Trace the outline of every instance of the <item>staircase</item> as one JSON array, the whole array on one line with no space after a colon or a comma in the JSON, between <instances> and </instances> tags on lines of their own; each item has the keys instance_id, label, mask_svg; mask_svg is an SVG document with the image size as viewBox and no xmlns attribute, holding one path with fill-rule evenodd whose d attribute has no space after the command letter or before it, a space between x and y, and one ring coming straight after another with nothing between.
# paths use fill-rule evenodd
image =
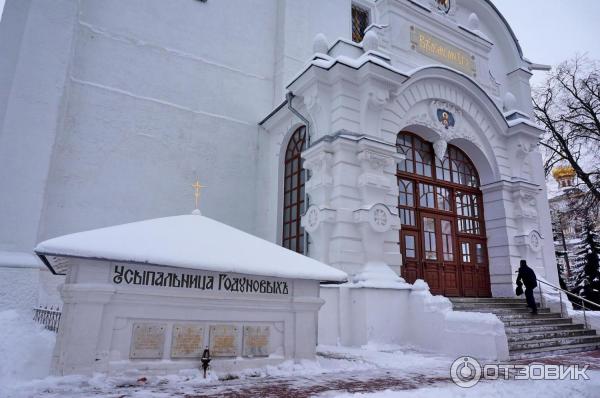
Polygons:
<instances>
[{"instance_id":1,"label":"staircase","mask_svg":"<svg viewBox=\"0 0 600 398\"><path fill-rule=\"evenodd\" d=\"M571 318L564 318L558 313L553 313L547 308L539 308L537 316L530 314L530 309L526 307L525 300L517 298L450 298L455 311L482 312L495 314L505 324L505 330L508 340L510 360L514 360L556 355L600 349L600 336L597 336L595 330L586 329L583 324L574 324Z\"/></svg>"}]
</instances>

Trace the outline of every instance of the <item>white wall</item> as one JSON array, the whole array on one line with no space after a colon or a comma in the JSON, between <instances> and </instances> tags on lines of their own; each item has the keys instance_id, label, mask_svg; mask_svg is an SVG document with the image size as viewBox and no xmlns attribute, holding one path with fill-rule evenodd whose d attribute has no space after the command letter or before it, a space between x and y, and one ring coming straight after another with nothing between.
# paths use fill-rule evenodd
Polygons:
<instances>
[{"instance_id":1,"label":"white wall","mask_svg":"<svg viewBox=\"0 0 600 398\"><path fill-rule=\"evenodd\" d=\"M64 105L64 94L67 81L67 69L73 36L73 26L76 13L75 2L68 0L60 0L52 2L8 0L0 28L0 49L3 55L0 59L0 127L0 184L2 191L0 198L0 251L30 253L38 240L38 225L45 207L45 193L49 166L57 128L61 121L61 110Z\"/></svg>"},{"instance_id":2,"label":"white wall","mask_svg":"<svg viewBox=\"0 0 600 398\"><path fill-rule=\"evenodd\" d=\"M503 360L508 358L508 344L503 323L493 314L453 311L451 302L445 297L431 295L427 284L419 280L411 286L406 284L400 288L362 287L350 284L339 286L322 286L320 296L326 302L319 312L319 344L331 345L362 346L371 343L382 345L400 345L451 356L469 355L481 359Z\"/></svg>"}]
</instances>

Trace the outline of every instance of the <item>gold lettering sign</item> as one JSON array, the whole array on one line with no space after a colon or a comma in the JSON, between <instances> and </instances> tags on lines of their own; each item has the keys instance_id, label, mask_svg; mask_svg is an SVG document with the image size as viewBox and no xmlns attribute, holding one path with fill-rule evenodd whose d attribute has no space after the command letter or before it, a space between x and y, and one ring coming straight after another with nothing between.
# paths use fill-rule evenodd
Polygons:
<instances>
[{"instance_id":1,"label":"gold lettering sign","mask_svg":"<svg viewBox=\"0 0 600 398\"><path fill-rule=\"evenodd\" d=\"M420 53L437 60L466 74L475 77L476 75L476 68L474 60L474 56L469 55L468 53L448 43L429 34L418 28L411 26L411 38L412 48Z\"/></svg>"}]
</instances>

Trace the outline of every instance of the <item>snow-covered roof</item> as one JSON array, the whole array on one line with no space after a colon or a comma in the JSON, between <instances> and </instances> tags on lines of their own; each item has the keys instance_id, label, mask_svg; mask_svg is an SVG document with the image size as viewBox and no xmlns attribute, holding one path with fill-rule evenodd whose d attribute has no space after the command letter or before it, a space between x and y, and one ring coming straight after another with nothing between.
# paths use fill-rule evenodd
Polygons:
<instances>
[{"instance_id":1,"label":"snow-covered roof","mask_svg":"<svg viewBox=\"0 0 600 398\"><path fill-rule=\"evenodd\" d=\"M53 262L59 263L61 257L73 257L169 266L219 272L229 272L273 277L307 279L324 281L341 282L347 280L347 274L330 266L239 230L201 215L180 215L119 225L67 235L42 242L34 250L52 271L56 272Z\"/></svg>"}]
</instances>

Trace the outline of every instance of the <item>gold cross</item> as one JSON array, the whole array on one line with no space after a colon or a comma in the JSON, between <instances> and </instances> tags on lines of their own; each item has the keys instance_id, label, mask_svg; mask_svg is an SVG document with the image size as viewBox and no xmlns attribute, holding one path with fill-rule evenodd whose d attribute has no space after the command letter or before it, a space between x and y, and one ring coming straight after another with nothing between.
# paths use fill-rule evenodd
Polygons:
<instances>
[{"instance_id":1,"label":"gold cross","mask_svg":"<svg viewBox=\"0 0 600 398\"><path fill-rule=\"evenodd\" d=\"M199 204L200 192L201 188L206 188L206 186L201 185L197 178L196 182L191 186L195 189L194 197L195 195L195 208L198 209Z\"/></svg>"}]
</instances>

